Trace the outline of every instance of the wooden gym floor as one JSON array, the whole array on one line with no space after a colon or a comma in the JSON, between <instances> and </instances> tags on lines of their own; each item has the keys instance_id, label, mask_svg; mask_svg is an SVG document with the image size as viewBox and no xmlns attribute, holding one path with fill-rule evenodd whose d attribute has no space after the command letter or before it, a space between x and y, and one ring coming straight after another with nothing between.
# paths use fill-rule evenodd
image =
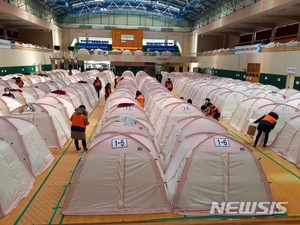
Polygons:
<instances>
[{"instance_id":1,"label":"wooden gym floor","mask_svg":"<svg viewBox=\"0 0 300 225\"><path fill-rule=\"evenodd\" d=\"M199 217L183 217L174 213L139 215L90 216L62 216L61 209L66 192L66 188L73 176L77 166L83 154L82 150L79 152L76 151L72 140L68 141L62 149L51 149L56 159L49 168L36 178L35 186L30 192L28 196L21 201L16 209L11 213L0 219L0 225L24 224L25 225L33 224L37 225L42 224L133 224L137 225L142 224L184 224L188 225L195 224L244 224L242 225L255 224L265 225L274 224L300 224L300 170L279 156L268 149L258 147L254 149L252 146L253 140L233 129L224 120L220 122L228 128L229 132L234 135L251 148L255 156L259 157L264 170L270 183L272 193L276 202L288 202L287 209L287 215L281 216L264 216L253 218L237 218ZM100 124L101 115L105 99L101 98L95 105L89 117L90 124L87 128L88 146L93 139L98 124Z\"/></svg>"}]
</instances>

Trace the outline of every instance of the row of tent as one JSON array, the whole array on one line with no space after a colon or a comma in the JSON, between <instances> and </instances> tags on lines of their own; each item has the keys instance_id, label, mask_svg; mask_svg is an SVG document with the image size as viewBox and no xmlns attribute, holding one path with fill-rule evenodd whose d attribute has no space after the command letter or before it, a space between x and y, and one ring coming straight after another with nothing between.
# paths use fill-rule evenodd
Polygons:
<instances>
[{"instance_id":1,"label":"row of tent","mask_svg":"<svg viewBox=\"0 0 300 225\"><path fill-rule=\"evenodd\" d=\"M209 98L221 111L221 118L227 119L229 124L242 133L247 134L249 124L263 115L273 111L279 115L279 119L274 129L269 135L268 144L272 150L300 168L300 125L300 91L293 89L279 89L273 86L232 79L194 73L163 73L163 83L167 78L171 78L174 84L174 92L186 99L192 99L194 105L199 108L204 102L205 98Z\"/></svg>"},{"instance_id":2,"label":"row of tent","mask_svg":"<svg viewBox=\"0 0 300 225\"><path fill-rule=\"evenodd\" d=\"M108 71L101 73L94 71L68 76L68 73L62 70L49 72L39 78L35 78L41 76L35 74L27 76L22 80L42 79L34 84L27 82L23 88L17 89L13 92L17 98L2 96L0 98L0 143L1 147L0 166L0 179L7 181L1 183L0 190L0 217L10 213L29 192L33 186L36 177L49 167L53 161L54 157L49 148L62 148L70 137L70 118L73 113L75 108L84 103L89 111L98 99L96 92L93 86L93 82L97 76L105 83L112 82L114 77L112 72ZM7 81L6 86L13 88L14 82L9 82L11 75L3 76L1 81ZM20 100L19 93L27 93L25 98Z\"/></svg>"},{"instance_id":3,"label":"row of tent","mask_svg":"<svg viewBox=\"0 0 300 225\"><path fill-rule=\"evenodd\" d=\"M227 133L227 129L216 121L206 117L198 108L187 103L183 100L175 97L161 84L144 72L140 71L134 76L131 71L125 71L117 87L107 100L104 109L101 119L102 123L96 130L96 135L87 153L82 157L75 174L67 191L62 210L63 215L96 215L119 214L136 214L174 212L185 215L210 215L211 205L215 202L220 205L224 202L273 202L272 196L268 182L258 159L254 157L251 150L233 136ZM141 90L145 98L145 107L141 107L134 98L136 90Z\"/></svg>"}]
</instances>

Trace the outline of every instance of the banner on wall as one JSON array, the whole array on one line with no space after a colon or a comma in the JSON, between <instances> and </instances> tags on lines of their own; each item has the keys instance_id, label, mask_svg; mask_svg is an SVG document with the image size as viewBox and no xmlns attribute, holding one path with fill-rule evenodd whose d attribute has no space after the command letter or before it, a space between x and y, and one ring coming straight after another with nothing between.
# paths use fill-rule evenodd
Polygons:
<instances>
[{"instance_id":1,"label":"banner on wall","mask_svg":"<svg viewBox=\"0 0 300 225\"><path fill-rule=\"evenodd\" d=\"M0 48L4 48L11 49L12 47L12 42L8 40L0 39Z\"/></svg>"},{"instance_id":2,"label":"banner on wall","mask_svg":"<svg viewBox=\"0 0 300 225\"><path fill-rule=\"evenodd\" d=\"M256 53L260 53L262 48L262 45L260 44L254 44L256 45L251 45L239 46L235 46L233 50L233 54L243 54Z\"/></svg>"}]
</instances>

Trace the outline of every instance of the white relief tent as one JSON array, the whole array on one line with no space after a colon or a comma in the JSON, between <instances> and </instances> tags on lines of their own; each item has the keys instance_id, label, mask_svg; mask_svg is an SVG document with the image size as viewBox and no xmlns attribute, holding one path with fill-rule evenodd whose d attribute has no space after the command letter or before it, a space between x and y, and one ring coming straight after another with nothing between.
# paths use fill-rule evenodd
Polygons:
<instances>
[{"instance_id":1,"label":"white relief tent","mask_svg":"<svg viewBox=\"0 0 300 225\"><path fill-rule=\"evenodd\" d=\"M299 168L300 168L300 116L296 116L287 121L283 126L278 132L278 133L270 146L271 149L289 161L294 164Z\"/></svg>"},{"instance_id":2,"label":"white relief tent","mask_svg":"<svg viewBox=\"0 0 300 225\"><path fill-rule=\"evenodd\" d=\"M191 116L178 120L171 130L165 143L162 151L162 155L165 168L166 169L169 165L171 161L174 156L178 146L186 136L197 133L208 132L223 133L227 133L227 129L222 125L214 119L208 117L200 116Z\"/></svg>"},{"instance_id":3,"label":"white relief tent","mask_svg":"<svg viewBox=\"0 0 300 225\"><path fill-rule=\"evenodd\" d=\"M68 124L70 123L70 119L75 110L74 106L68 101L62 98L59 98L51 96L46 96L42 98L37 100L35 103L47 104L52 106L59 110L64 119L67 125Z\"/></svg>"},{"instance_id":4,"label":"white relief tent","mask_svg":"<svg viewBox=\"0 0 300 225\"><path fill-rule=\"evenodd\" d=\"M23 119L9 116L0 117L0 124L1 122L0 131L0 136L5 142L10 143L12 148L20 160L28 170L35 176L39 175L42 172L51 164L54 159L54 157L39 132L36 126L27 121Z\"/></svg>"},{"instance_id":5,"label":"white relief tent","mask_svg":"<svg viewBox=\"0 0 300 225\"><path fill-rule=\"evenodd\" d=\"M217 99L213 103L215 106L219 108L221 114L221 118L227 118L227 119L231 117L234 111L237 107L243 100L248 99L248 97L244 94L242 92L232 91L230 90L226 92L221 93L223 94L218 95Z\"/></svg>"},{"instance_id":6,"label":"white relief tent","mask_svg":"<svg viewBox=\"0 0 300 225\"><path fill-rule=\"evenodd\" d=\"M4 141L0 139L0 178L1 182L0 189L0 218L8 214L14 210L22 199L28 195L33 186L35 179L31 172L26 169L23 164L18 157L9 144Z\"/></svg>"},{"instance_id":7,"label":"white relief tent","mask_svg":"<svg viewBox=\"0 0 300 225\"><path fill-rule=\"evenodd\" d=\"M233 113L228 123L233 127L239 131L243 131L244 133L246 129L247 129L250 122L251 114L255 111L260 107L264 105L270 104L274 103L274 101L267 99L263 98L253 97L254 98L250 98L246 99L240 103Z\"/></svg>"},{"instance_id":8,"label":"white relief tent","mask_svg":"<svg viewBox=\"0 0 300 225\"><path fill-rule=\"evenodd\" d=\"M163 174L155 158L152 153L155 153L154 145L144 136L139 134L111 132L103 132L95 137L88 152L82 158L65 198L62 211L63 215L98 215L121 214L141 214L170 212L170 205L167 198Z\"/></svg>"},{"instance_id":9,"label":"white relief tent","mask_svg":"<svg viewBox=\"0 0 300 225\"><path fill-rule=\"evenodd\" d=\"M263 105L256 110L251 113L249 118L253 119L257 119L266 114L267 114L272 111L278 114L279 118L276 125L273 130L269 134L269 138L267 144L269 146L277 135L278 132L284 124L288 122L292 118L296 116L300 115L300 111L296 108L286 104L275 103L271 104ZM242 133L246 133L246 130L242 130ZM262 142L263 138L260 138L260 142Z\"/></svg>"},{"instance_id":10,"label":"white relief tent","mask_svg":"<svg viewBox=\"0 0 300 225\"><path fill-rule=\"evenodd\" d=\"M51 105L40 103L33 103L34 110L28 106L21 107L11 112L11 115L16 117L25 119L30 122L36 126L48 147L53 148L61 148L67 141L71 137L70 131L70 127L67 123L58 109Z\"/></svg>"},{"instance_id":11,"label":"white relief tent","mask_svg":"<svg viewBox=\"0 0 300 225\"><path fill-rule=\"evenodd\" d=\"M165 142L168 137L171 130L174 125L181 119L186 117L197 116L206 116L199 109L192 105L187 103L181 102L176 102L169 104L165 105L163 109L159 114L159 115L153 124L153 125L155 129L155 134L158 141L161 146L164 145Z\"/></svg>"},{"instance_id":12,"label":"white relief tent","mask_svg":"<svg viewBox=\"0 0 300 225\"><path fill-rule=\"evenodd\" d=\"M10 97L5 96L1 96L0 99L0 109L3 115L9 115L11 111L12 111L17 108L22 106L22 103L15 99Z\"/></svg>"},{"instance_id":13,"label":"white relief tent","mask_svg":"<svg viewBox=\"0 0 300 225\"><path fill-rule=\"evenodd\" d=\"M175 155L165 173L165 178L167 182L167 191L169 196L173 211L185 215L213 215L210 212L212 203L216 201L219 205L223 202L273 202L272 196L268 181L263 171L258 158L254 157L250 149L232 136L227 134L207 133L199 133L186 136L179 145ZM238 212L235 215L243 214Z\"/></svg>"}]
</instances>

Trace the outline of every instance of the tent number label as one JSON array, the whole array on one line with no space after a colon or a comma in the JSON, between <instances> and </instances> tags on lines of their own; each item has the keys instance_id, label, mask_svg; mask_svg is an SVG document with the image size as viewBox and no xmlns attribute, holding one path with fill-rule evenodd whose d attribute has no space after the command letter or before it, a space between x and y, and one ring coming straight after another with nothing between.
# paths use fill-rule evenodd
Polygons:
<instances>
[{"instance_id":1,"label":"tent number label","mask_svg":"<svg viewBox=\"0 0 300 225\"><path fill-rule=\"evenodd\" d=\"M214 139L214 143L215 147L230 147L230 144L229 139L225 138L214 138L213 141Z\"/></svg>"},{"instance_id":2,"label":"tent number label","mask_svg":"<svg viewBox=\"0 0 300 225\"><path fill-rule=\"evenodd\" d=\"M127 138L120 138L118 139L112 139L111 141L112 145L112 149L123 148L127 148L128 146Z\"/></svg>"},{"instance_id":3,"label":"tent number label","mask_svg":"<svg viewBox=\"0 0 300 225\"><path fill-rule=\"evenodd\" d=\"M127 106L122 108L125 110L129 110L127 111L133 110L133 107L131 106Z\"/></svg>"},{"instance_id":4,"label":"tent number label","mask_svg":"<svg viewBox=\"0 0 300 225\"><path fill-rule=\"evenodd\" d=\"M181 106L181 110L184 111L190 111L191 110L189 106Z\"/></svg>"}]
</instances>

